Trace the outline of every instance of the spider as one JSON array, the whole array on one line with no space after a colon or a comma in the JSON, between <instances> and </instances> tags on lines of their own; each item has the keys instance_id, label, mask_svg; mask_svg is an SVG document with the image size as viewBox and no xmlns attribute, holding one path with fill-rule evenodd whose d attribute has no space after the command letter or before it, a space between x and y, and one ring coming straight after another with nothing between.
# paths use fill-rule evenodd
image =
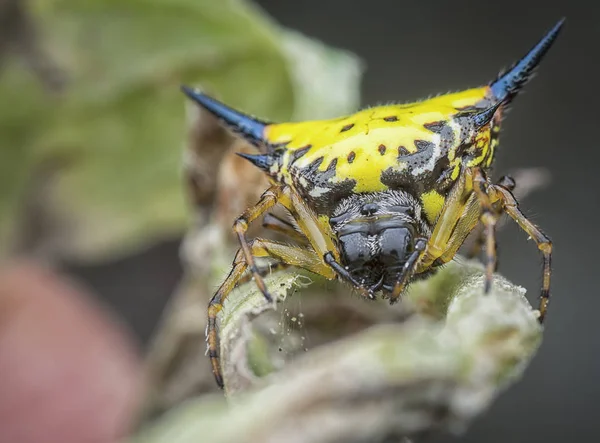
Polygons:
<instances>
[{"instance_id":1,"label":"spider","mask_svg":"<svg viewBox=\"0 0 600 443\"><path fill-rule=\"evenodd\" d=\"M487 85L412 103L371 107L348 116L327 120L279 123L263 121L233 109L197 90L182 85L185 95L219 118L224 125L257 148L258 154L238 153L267 174L270 184L255 206L249 208L234 221L233 228L241 246L236 255L231 270L209 303L207 332L208 352L217 384L223 388L218 349L217 316L230 292L250 274L267 301L273 300L256 263L256 257L267 257L282 265L302 268L325 277L345 281L367 298L374 299L379 294L394 304L410 282L427 277L453 258L470 232L481 223L484 249L485 280L484 291L489 292L496 267L495 223L501 214L506 213L535 241L543 256L543 280L539 304L539 322L544 322L549 301L552 245L548 237L524 215L512 193L516 183L508 176L494 184L488 177L496 152L502 115L529 78L558 35L563 23L562 18L526 55ZM265 225L301 242L289 244L261 238L247 239L248 225L266 213ZM290 217L290 222L269 213L277 205L283 207Z\"/></svg>"}]
</instances>

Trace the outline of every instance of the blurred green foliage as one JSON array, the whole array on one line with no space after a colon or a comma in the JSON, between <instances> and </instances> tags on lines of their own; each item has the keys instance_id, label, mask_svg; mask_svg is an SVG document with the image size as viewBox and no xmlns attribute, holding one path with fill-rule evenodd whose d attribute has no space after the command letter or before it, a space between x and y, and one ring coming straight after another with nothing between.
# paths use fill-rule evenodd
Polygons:
<instances>
[{"instance_id":1,"label":"blurred green foliage","mask_svg":"<svg viewBox=\"0 0 600 443\"><path fill-rule=\"evenodd\" d=\"M40 218L51 216L54 229L43 235L58 235L58 254L82 261L117 256L165 237L178 235L185 229L188 214L182 185L181 162L186 136L185 98L178 89L181 83L201 86L231 105L262 118L276 120L330 117L350 112L358 106L361 64L354 55L331 48L280 27L254 6L242 0L37 0L27 3L42 50L66 77L65 89L52 91L43 87L39 77L16 54L5 61L0 79L0 252L5 255L22 233L27 202L42 192ZM51 171L41 182L36 178Z\"/></svg>"}]
</instances>

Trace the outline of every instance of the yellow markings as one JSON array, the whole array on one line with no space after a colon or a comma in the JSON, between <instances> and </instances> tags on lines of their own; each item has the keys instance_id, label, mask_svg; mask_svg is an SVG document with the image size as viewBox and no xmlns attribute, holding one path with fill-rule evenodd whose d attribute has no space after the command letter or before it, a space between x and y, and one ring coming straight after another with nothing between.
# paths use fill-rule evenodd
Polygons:
<instances>
[{"instance_id":1,"label":"yellow markings","mask_svg":"<svg viewBox=\"0 0 600 443\"><path fill-rule=\"evenodd\" d=\"M434 223L441 211L444 205L445 201L444 197L434 190L432 190L422 195L421 199L423 206L424 211L428 221L431 223Z\"/></svg>"},{"instance_id":2,"label":"yellow markings","mask_svg":"<svg viewBox=\"0 0 600 443\"><path fill-rule=\"evenodd\" d=\"M407 166L400 156L417 152L415 140L434 142L437 135L425 128L424 124L436 121L452 121L452 117L458 113L457 108L473 105L485 97L487 88L477 88L461 92L439 96L420 102L397 105L388 105L365 109L352 115L336 119L269 125L265 130L266 139L275 144L284 143L290 155L296 150L311 146L309 150L294 162L294 168L303 168L323 157L317 170L325 171L333 161L337 159L336 173L330 182L335 183L349 179L357 182L353 192L375 192L388 189L380 180L382 172L391 168L397 171L403 171ZM289 154L281 170L283 176L289 175Z\"/></svg>"},{"instance_id":3,"label":"yellow markings","mask_svg":"<svg viewBox=\"0 0 600 443\"><path fill-rule=\"evenodd\" d=\"M486 167L490 167L493 161L495 154L495 149L498 145L499 143L497 139L497 138L491 140L489 147L489 151L490 151L486 161L485 164Z\"/></svg>"},{"instance_id":4,"label":"yellow markings","mask_svg":"<svg viewBox=\"0 0 600 443\"><path fill-rule=\"evenodd\" d=\"M479 153L479 155L468 162L466 165L470 167L478 166L485 162L487 158L490 153L490 133L489 129L486 130L479 133L475 141L473 150L477 153Z\"/></svg>"},{"instance_id":5,"label":"yellow markings","mask_svg":"<svg viewBox=\"0 0 600 443\"><path fill-rule=\"evenodd\" d=\"M382 129L386 131L385 139L394 138L395 131L404 130L408 128L424 130L421 125L431 121L445 120L450 118L457 113L457 108L473 105L484 98L488 87L484 87L436 97L420 102L397 105L388 105L365 109L346 117L329 120L320 120L300 122L292 122L268 125L265 129L265 138L273 143L288 143L287 148L292 151L310 145L317 151L324 149L328 149L342 141L353 137L359 134L371 135L371 131ZM353 126L349 129L343 130L349 125Z\"/></svg>"},{"instance_id":6,"label":"yellow markings","mask_svg":"<svg viewBox=\"0 0 600 443\"><path fill-rule=\"evenodd\" d=\"M453 181L457 180L461 170L461 166L460 161L455 161L454 163L455 165L451 175L451 180Z\"/></svg>"}]
</instances>

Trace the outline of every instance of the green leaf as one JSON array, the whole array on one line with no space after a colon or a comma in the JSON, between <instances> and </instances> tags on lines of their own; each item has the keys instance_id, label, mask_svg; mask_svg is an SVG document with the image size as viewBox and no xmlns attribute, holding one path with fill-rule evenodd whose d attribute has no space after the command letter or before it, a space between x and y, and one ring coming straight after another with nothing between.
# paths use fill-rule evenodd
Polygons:
<instances>
[{"instance_id":1,"label":"green leaf","mask_svg":"<svg viewBox=\"0 0 600 443\"><path fill-rule=\"evenodd\" d=\"M64 72L68 80L66 90L57 96L43 91L37 79L14 61L0 79L0 116L4 117L1 135L0 242L4 251L27 234L17 228L26 222L23 209L25 192L44 193L43 206L38 212L39 222L47 225L44 236L53 238L56 253L79 259L93 260L125 253L166 237L180 235L186 226L188 213L180 173L183 148L186 140L185 99L178 89L181 83L201 86L233 106L267 119L284 120L309 114L310 104L301 100L317 83L309 85L305 75L295 73L301 65L297 57L317 58L315 79L326 78L325 72L356 73L357 61L351 56L343 55L314 43L304 44L302 53L288 49L288 33L250 4L240 0L88 0L37 0L31 7L45 51ZM357 106L357 82L346 75L328 109L331 114L348 112ZM52 164L49 176L40 183L35 182L43 165ZM322 103L315 103L313 109L320 110Z\"/></svg>"},{"instance_id":2,"label":"green leaf","mask_svg":"<svg viewBox=\"0 0 600 443\"><path fill-rule=\"evenodd\" d=\"M427 307L425 314L419 311L401 321L385 322L380 319L360 332L341 336L280 365L276 361L277 352L269 352L263 346L280 347L280 340L264 340L270 333L259 325L259 320L273 311L253 282L232 291L220 316L221 360L226 383L229 407L221 396L202 395L179 405L154 422L148 424L130 442L179 443L210 441L215 442L243 441L248 442L280 441L291 434L297 442L354 442L399 441L400 436L410 436L416 433L442 432L461 433L479 416L484 413L505 388L517 382L539 347L543 333L537 315L525 298L525 290L496 274L490 293L483 293L484 272L478 262L461 260L445 266L434 279L425 279L411 288L404 302ZM279 323L285 320L289 299L297 297L299 278L294 269L267 276L266 283L280 299L274 316ZM304 304L307 298L327 298L314 285L300 289ZM317 335L314 319L308 319L304 334ZM362 312L375 303L363 299L356 302ZM339 314L347 323L353 320L345 310ZM327 311L333 309L332 299L321 305ZM263 342L256 346L256 335L263 335ZM429 315L431 305L440 317ZM267 376L269 364L277 369ZM384 299L381 306L393 310Z\"/></svg>"}]
</instances>

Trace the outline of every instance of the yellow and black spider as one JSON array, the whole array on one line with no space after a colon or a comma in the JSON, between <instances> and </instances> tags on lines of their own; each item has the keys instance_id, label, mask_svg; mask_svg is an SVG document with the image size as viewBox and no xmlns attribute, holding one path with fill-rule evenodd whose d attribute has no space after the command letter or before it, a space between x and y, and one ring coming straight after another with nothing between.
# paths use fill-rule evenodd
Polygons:
<instances>
[{"instance_id":1,"label":"yellow and black spider","mask_svg":"<svg viewBox=\"0 0 600 443\"><path fill-rule=\"evenodd\" d=\"M484 236L486 276L485 291L489 291L496 265L495 224L499 215L506 212L535 241L543 255L543 283L540 296L540 323L545 318L550 292L551 242L521 211L512 193L514 181L506 176L494 185L487 176L493 161L503 112L526 82L559 33L564 20L560 20L524 57L486 86L444 95L418 102L368 108L349 116L323 121L272 123L258 120L233 109L198 91L182 87L189 97L215 115L228 127L255 146L260 154L239 154L265 172L271 183L258 202L235 220L233 228L241 244L231 271L209 303L207 341L214 374L219 385L223 386L218 357L217 315L230 292L249 272L267 300L272 298L255 263L255 257L267 257L285 265L299 267L328 278L346 281L369 299L380 293L394 303L409 282L427 276L453 258L469 233L481 222ZM292 245L258 238L247 240L248 225L264 214L270 218L266 225L303 240L302 245ZM289 223L267 213L277 205L284 207L294 221Z\"/></svg>"}]
</instances>

